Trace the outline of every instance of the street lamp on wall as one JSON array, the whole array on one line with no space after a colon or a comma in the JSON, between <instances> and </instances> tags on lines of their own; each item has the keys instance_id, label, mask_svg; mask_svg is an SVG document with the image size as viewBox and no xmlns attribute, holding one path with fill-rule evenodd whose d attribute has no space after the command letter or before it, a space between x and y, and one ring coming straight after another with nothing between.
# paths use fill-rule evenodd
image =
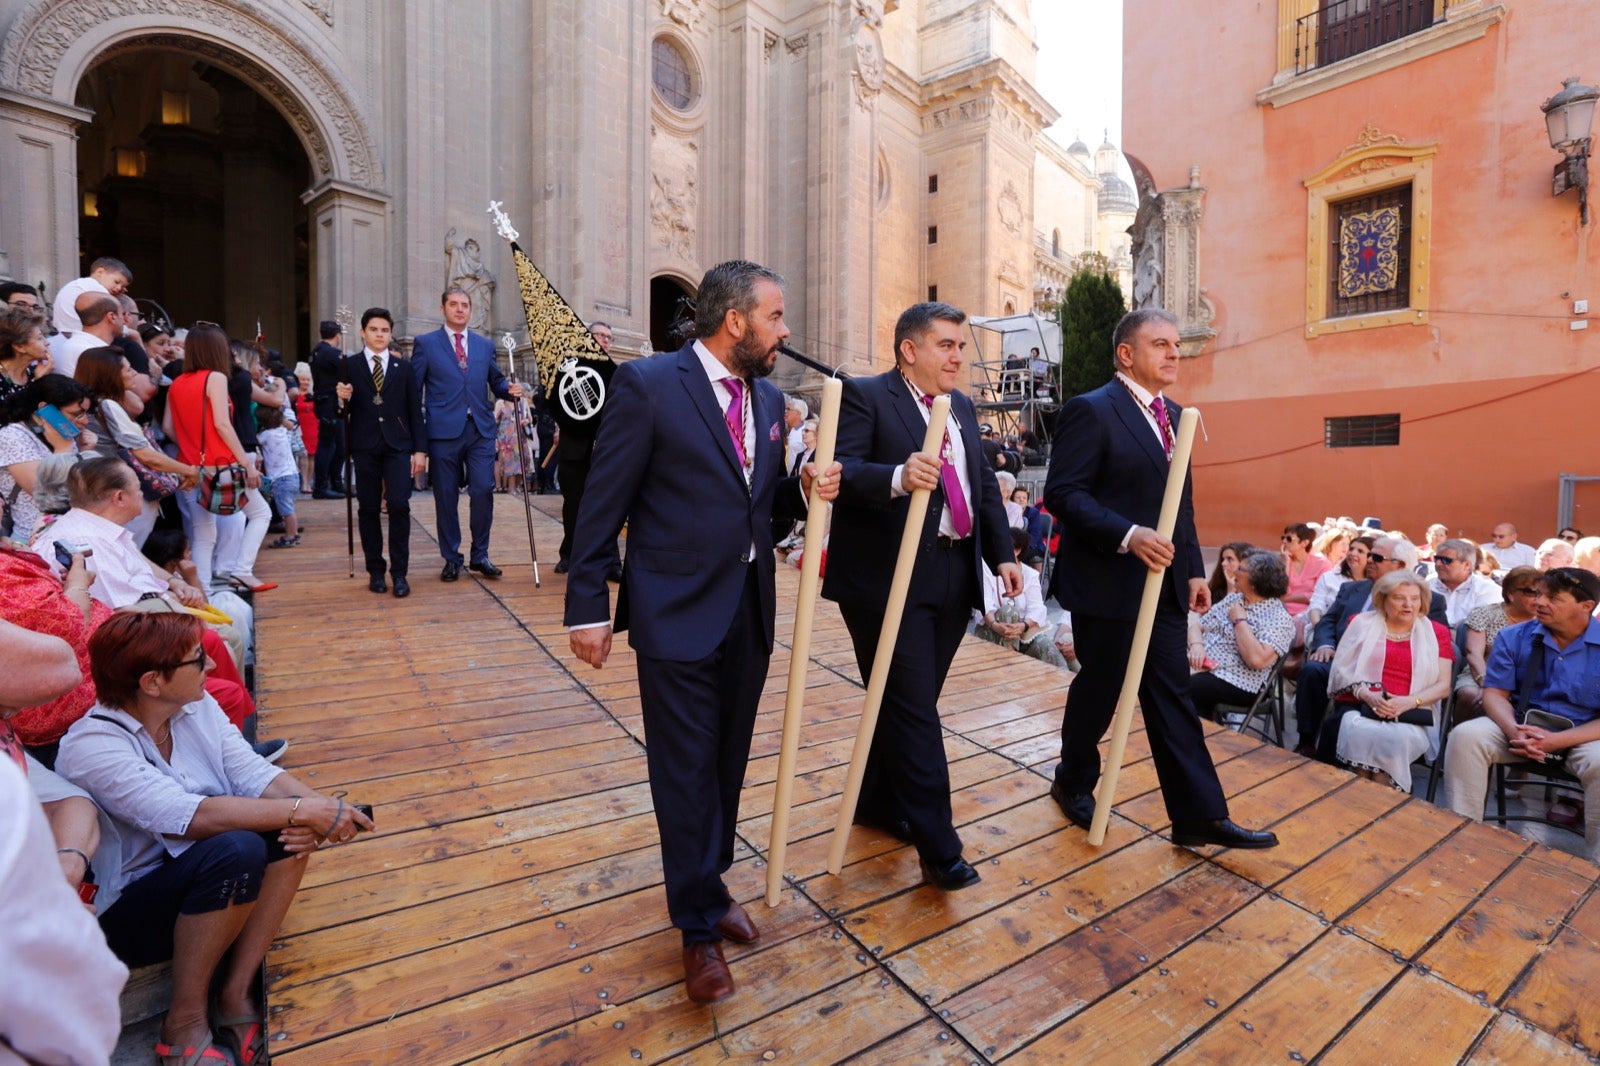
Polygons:
<instances>
[{"instance_id":1,"label":"street lamp on wall","mask_svg":"<svg viewBox=\"0 0 1600 1066\"><path fill-rule=\"evenodd\" d=\"M1588 184L1588 160L1591 143L1591 130L1597 102L1600 98L1600 89L1580 84L1577 77L1564 79L1563 89L1540 105L1546 120L1550 145L1566 158L1554 168L1552 195L1557 196L1574 187L1578 188L1581 224L1588 224L1587 188Z\"/></svg>"}]
</instances>

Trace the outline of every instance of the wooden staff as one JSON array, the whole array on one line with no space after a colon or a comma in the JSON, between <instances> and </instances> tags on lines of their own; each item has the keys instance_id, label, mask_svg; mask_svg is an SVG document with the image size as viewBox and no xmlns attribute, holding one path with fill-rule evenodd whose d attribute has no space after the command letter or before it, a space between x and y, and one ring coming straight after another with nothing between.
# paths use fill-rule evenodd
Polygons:
<instances>
[{"instance_id":1,"label":"wooden staff","mask_svg":"<svg viewBox=\"0 0 1600 1066\"><path fill-rule=\"evenodd\" d=\"M859 797L860 790L903 614L907 594L931 493L929 489L916 489L911 494L901 543L849 768L844 792L830 847L827 870L835 876L840 873ZM948 395L934 398L922 452L936 456L940 455L950 403Z\"/></svg>"},{"instance_id":2,"label":"wooden staff","mask_svg":"<svg viewBox=\"0 0 1600 1066\"><path fill-rule=\"evenodd\" d=\"M1103 845L1133 711L1144 670L1165 568L1151 568L1147 574L1139 609L1125 676L1114 715L1110 742L1097 793L1096 804L1087 840L1096 847ZM1184 483L1187 476L1195 431L1199 421L1199 410L1189 406L1182 411L1177 429L1174 449L1156 531L1169 541L1175 528Z\"/></svg>"},{"instance_id":3,"label":"wooden staff","mask_svg":"<svg viewBox=\"0 0 1600 1066\"><path fill-rule=\"evenodd\" d=\"M828 504L822 500L819 489L813 484L808 504L802 562L778 770L769 844L766 902L772 908L779 902L785 865L788 826L817 591L826 534ZM819 471L826 470L834 459L842 381L831 377L824 382L813 463Z\"/></svg>"}]
</instances>

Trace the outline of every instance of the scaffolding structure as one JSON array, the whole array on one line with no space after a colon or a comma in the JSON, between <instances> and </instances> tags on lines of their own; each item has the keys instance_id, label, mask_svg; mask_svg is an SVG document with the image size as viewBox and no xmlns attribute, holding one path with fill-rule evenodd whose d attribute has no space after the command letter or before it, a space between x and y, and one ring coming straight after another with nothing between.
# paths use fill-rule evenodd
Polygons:
<instances>
[{"instance_id":1,"label":"scaffolding structure","mask_svg":"<svg viewBox=\"0 0 1600 1066\"><path fill-rule=\"evenodd\" d=\"M1033 312L997 317L974 316L968 319L975 357L969 362L971 394L980 419L993 425L1003 439L1031 431L1039 440L1039 451L1024 457L1032 465L1047 464L1054 416L1060 405L1059 378L1062 344L1059 323Z\"/></svg>"}]
</instances>

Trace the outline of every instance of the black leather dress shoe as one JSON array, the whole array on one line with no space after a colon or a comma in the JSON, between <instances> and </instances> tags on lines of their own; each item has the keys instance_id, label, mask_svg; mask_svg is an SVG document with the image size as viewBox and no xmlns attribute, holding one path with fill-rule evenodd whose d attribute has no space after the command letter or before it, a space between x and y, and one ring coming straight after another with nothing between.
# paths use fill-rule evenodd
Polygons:
<instances>
[{"instance_id":1,"label":"black leather dress shoe","mask_svg":"<svg viewBox=\"0 0 1600 1066\"><path fill-rule=\"evenodd\" d=\"M1245 829L1225 818L1206 821L1176 821L1172 824L1171 837L1174 845L1189 847L1212 845L1244 849L1263 849L1277 846L1279 841L1272 832Z\"/></svg>"},{"instance_id":2,"label":"black leather dress shoe","mask_svg":"<svg viewBox=\"0 0 1600 1066\"><path fill-rule=\"evenodd\" d=\"M949 862L933 866L924 859L918 859L924 881L944 891L952 891L971 886L981 880L979 873L960 856Z\"/></svg>"},{"instance_id":3,"label":"black leather dress shoe","mask_svg":"<svg viewBox=\"0 0 1600 1066\"><path fill-rule=\"evenodd\" d=\"M568 560L560 558L554 568L554 572L558 574L564 574L568 572L569 568Z\"/></svg>"},{"instance_id":4,"label":"black leather dress shoe","mask_svg":"<svg viewBox=\"0 0 1600 1066\"><path fill-rule=\"evenodd\" d=\"M504 572L488 560L469 564L470 570L490 579L499 579Z\"/></svg>"},{"instance_id":5,"label":"black leather dress shoe","mask_svg":"<svg viewBox=\"0 0 1600 1066\"><path fill-rule=\"evenodd\" d=\"M442 569L440 577L442 581L451 582L458 580L461 570L460 564L453 562L446 562Z\"/></svg>"},{"instance_id":6,"label":"black leather dress shoe","mask_svg":"<svg viewBox=\"0 0 1600 1066\"><path fill-rule=\"evenodd\" d=\"M407 579L403 576L395 576L393 580L393 593L396 598L404 598L409 596L411 590Z\"/></svg>"},{"instance_id":7,"label":"black leather dress shoe","mask_svg":"<svg viewBox=\"0 0 1600 1066\"><path fill-rule=\"evenodd\" d=\"M369 578L369 590L375 593L381 594L386 592L387 588L385 580L382 575L374 575Z\"/></svg>"},{"instance_id":8,"label":"black leather dress shoe","mask_svg":"<svg viewBox=\"0 0 1600 1066\"><path fill-rule=\"evenodd\" d=\"M1095 806L1095 800L1091 794L1084 793L1068 794L1059 782L1052 784L1050 795L1068 819L1075 825L1088 831L1092 822Z\"/></svg>"},{"instance_id":9,"label":"black leather dress shoe","mask_svg":"<svg viewBox=\"0 0 1600 1066\"><path fill-rule=\"evenodd\" d=\"M911 830L907 819L884 820L858 811L853 820L853 824L881 831L905 843L911 843Z\"/></svg>"}]
</instances>

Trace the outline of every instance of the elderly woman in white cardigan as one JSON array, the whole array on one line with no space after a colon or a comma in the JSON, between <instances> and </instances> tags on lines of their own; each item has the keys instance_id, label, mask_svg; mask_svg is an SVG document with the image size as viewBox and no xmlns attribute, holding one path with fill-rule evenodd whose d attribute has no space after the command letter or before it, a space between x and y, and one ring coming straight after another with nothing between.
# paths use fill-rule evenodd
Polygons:
<instances>
[{"instance_id":1,"label":"elderly woman in white cardigan","mask_svg":"<svg viewBox=\"0 0 1600 1066\"><path fill-rule=\"evenodd\" d=\"M1440 729L1439 703L1450 693L1454 652L1449 630L1428 618L1430 591L1420 577L1407 569L1384 575L1372 588L1374 609L1353 618L1341 638L1332 664L1329 689L1341 714L1330 714L1319 751L1326 756L1330 747L1339 762L1409 793L1411 785L1410 765L1420 756L1434 757L1438 752Z\"/></svg>"}]
</instances>

